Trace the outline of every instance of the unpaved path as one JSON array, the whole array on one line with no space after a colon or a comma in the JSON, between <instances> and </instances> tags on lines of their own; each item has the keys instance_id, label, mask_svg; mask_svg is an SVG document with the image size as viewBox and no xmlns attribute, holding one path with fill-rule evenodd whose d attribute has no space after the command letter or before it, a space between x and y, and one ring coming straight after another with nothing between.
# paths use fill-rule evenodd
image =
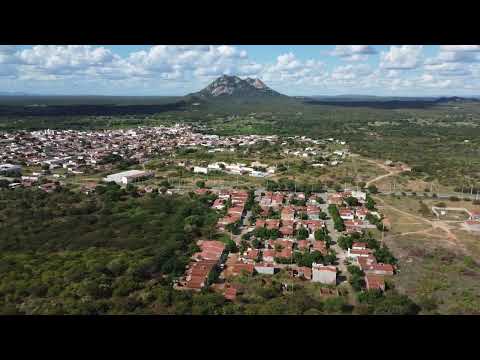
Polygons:
<instances>
[{"instance_id":1,"label":"unpaved path","mask_svg":"<svg viewBox=\"0 0 480 360\"><path fill-rule=\"evenodd\" d=\"M414 218L419 220L431 226L433 231L433 229L440 229L447 233L448 238L455 241L459 241L456 235L452 233L450 228L447 223L444 222L439 220L432 221L424 218L420 216L413 214L407 212L399 209L391 205L386 204L384 200L378 197L375 197L375 200L377 200L383 203L382 207L386 207L389 208L406 216Z\"/></svg>"},{"instance_id":2,"label":"unpaved path","mask_svg":"<svg viewBox=\"0 0 480 360\"><path fill-rule=\"evenodd\" d=\"M396 169L394 169L377 161L369 159L364 158L360 158L360 161L361 160L374 164L379 167L388 172L387 173L376 177L366 182L366 187L367 187L376 182L382 179L398 174L402 172L402 170Z\"/></svg>"}]
</instances>

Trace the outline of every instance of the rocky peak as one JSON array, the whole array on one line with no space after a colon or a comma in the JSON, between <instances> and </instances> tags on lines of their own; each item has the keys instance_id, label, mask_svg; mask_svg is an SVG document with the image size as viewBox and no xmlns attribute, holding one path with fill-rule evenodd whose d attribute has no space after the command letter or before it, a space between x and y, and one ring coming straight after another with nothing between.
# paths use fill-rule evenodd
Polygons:
<instances>
[{"instance_id":1,"label":"rocky peak","mask_svg":"<svg viewBox=\"0 0 480 360\"><path fill-rule=\"evenodd\" d=\"M211 83L205 88L199 92L190 95L194 95L204 97L215 97L228 95L229 96L251 97L260 96L277 96L282 95L266 86L259 78L254 79L250 78L242 79L238 76L222 75Z\"/></svg>"}]
</instances>

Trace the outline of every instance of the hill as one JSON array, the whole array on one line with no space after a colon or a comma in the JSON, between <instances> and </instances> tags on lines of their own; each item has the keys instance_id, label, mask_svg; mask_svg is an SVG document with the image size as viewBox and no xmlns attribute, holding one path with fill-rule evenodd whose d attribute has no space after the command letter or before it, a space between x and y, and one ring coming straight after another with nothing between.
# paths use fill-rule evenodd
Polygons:
<instances>
[{"instance_id":1,"label":"hill","mask_svg":"<svg viewBox=\"0 0 480 360\"><path fill-rule=\"evenodd\" d=\"M223 75L215 80L199 92L188 94L187 97L191 97L203 99L216 98L244 98L267 97L287 97L279 93L269 87L258 78L254 79L250 78L242 79L240 77L236 76Z\"/></svg>"}]
</instances>

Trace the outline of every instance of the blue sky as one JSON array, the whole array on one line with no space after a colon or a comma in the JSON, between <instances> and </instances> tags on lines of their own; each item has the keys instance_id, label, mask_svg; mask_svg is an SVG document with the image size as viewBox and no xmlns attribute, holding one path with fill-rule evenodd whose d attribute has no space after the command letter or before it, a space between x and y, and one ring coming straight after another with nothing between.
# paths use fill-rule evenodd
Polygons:
<instances>
[{"instance_id":1,"label":"blue sky","mask_svg":"<svg viewBox=\"0 0 480 360\"><path fill-rule=\"evenodd\" d=\"M257 77L276 90L289 95L324 95L357 94L388 96L430 96L453 95L463 96L480 95L480 45L450 45L432 46L410 45L344 45L338 46L328 45L264 45L166 45L144 46L132 45L98 46L80 45L68 46L46 45L26 45L22 46L0 45L0 92L25 92L38 94L93 95L183 95L200 89L222 74Z\"/></svg>"}]
</instances>

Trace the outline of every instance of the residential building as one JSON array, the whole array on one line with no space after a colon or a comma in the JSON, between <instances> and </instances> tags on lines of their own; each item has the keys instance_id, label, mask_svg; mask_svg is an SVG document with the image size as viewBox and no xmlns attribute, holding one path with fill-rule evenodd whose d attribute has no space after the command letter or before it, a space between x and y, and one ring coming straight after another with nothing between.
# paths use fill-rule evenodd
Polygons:
<instances>
[{"instance_id":1,"label":"residential building","mask_svg":"<svg viewBox=\"0 0 480 360\"><path fill-rule=\"evenodd\" d=\"M367 290L371 290L375 289L383 291L385 291L385 282L383 276L369 274L365 274L365 282Z\"/></svg>"},{"instance_id":2,"label":"residential building","mask_svg":"<svg viewBox=\"0 0 480 360\"><path fill-rule=\"evenodd\" d=\"M328 284L335 285L336 283L337 274L337 270L335 266L326 265L313 263L312 266L312 281L315 282L319 282L324 284Z\"/></svg>"}]
</instances>

